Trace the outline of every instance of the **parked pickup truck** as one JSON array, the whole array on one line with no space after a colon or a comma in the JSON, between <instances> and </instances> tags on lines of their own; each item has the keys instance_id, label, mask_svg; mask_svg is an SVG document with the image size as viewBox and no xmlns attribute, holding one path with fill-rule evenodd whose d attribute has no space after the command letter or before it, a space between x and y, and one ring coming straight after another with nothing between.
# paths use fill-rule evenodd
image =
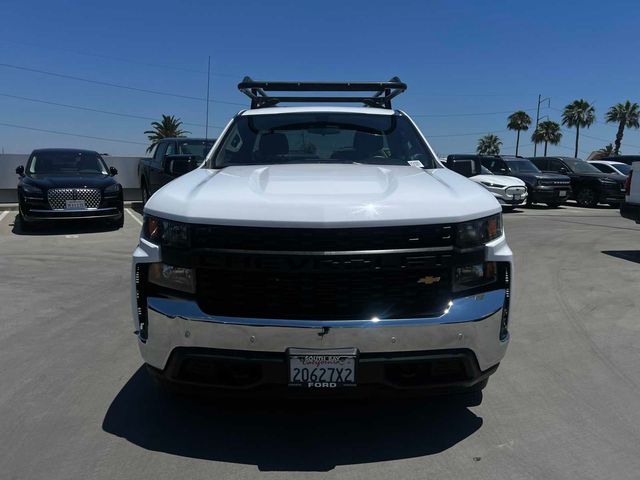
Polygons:
<instances>
[{"instance_id":1,"label":"parked pickup truck","mask_svg":"<svg viewBox=\"0 0 640 480\"><path fill-rule=\"evenodd\" d=\"M143 204L160 188L174 179L196 168L203 160L215 142L215 139L193 138L165 138L158 142L152 151L152 157L139 160L138 175Z\"/></svg>"},{"instance_id":2,"label":"parked pickup truck","mask_svg":"<svg viewBox=\"0 0 640 480\"><path fill-rule=\"evenodd\" d=\"M621 215L625 218L633 220L637 223L640 223L640 161L632 163L632 168L625 182L625 198L620 207Z\"/></svg>"},{"instance_id":3,"label":"parked pickup truck","mask_svg":"<svg viewBox=\"0 0 640 480\"><path fill-rule=\"evenodd\" d=\"M254 395L265 391L308 396L372 392L454 393L479 391L496 370L508 347L513 255L505 238L500 204L488 190L443 166L409 115L391 108L391 99L407 88L397 77L388 82L311 83L303 82L255 82L247 78L237 87L251 98L251 108L236 114L201 166L160 189L145 205L142 232L132 262L132 311L137 343L148 370L162 386L181 389L195 386ZM325 102L323 106L278 107L279 102ZM328 102L362 102L366 108L327 106ZM326 97L325 92L349 92L349 96ZM317 92L324 96L300 96L300 92ZM280 95L286 91L296 92L294 96Z\"/></svg>"}]
</instances>

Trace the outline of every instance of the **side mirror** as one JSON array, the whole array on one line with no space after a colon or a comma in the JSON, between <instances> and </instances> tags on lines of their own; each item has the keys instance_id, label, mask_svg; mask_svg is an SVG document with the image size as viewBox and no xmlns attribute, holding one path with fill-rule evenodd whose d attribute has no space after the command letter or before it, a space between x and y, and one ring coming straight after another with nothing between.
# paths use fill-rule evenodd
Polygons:
<instances>
[{"instance_id":1,"label":"side mirror","mask_svg":"<svg viewBox=\"0 0 640 480\"><path fill-rule=\"evenodd\" d=\"M559 173L561 174L565 174L565 176L568 172L567 168L563 167L560 167L559 169Z\"/></svg>"},{"instance_id":2,"label":"side mirror","mask_svg":"<svg viewBox=\"0 0 640 480\"><path fill-rule=\"evenodd\" d=\"M114 176L118 174L118 170L114 167L110 167L109 170L111 176Z\"/></svg>"},{"instance_id":3,"label":"side mirror","mask_svg":"<svg viewBox=\"0 0 640 480\"><path fill-rule=\"evenodd\" d=\"M20 177L24 177L24 166L21 165L17 167L15 171L16 171L16 175L17 173Z\"/></svg>"},{"instance_id":4,"label":"side mirror","mask_svg":"<svg viewBox=\"0 0 640 480\"><path fill-rule=\"evenodd\" d=\"M499 173L505 175L508 173L509 173L507 168L502 167L502 168L499 169Z\"/></svg>"},{"instance_id":5,"label":"side mirror","mask_svg":"<svg viewBox=\"0 0 640 480\"><path fill-rule=\"evenodd\" d=\"M165 158L165 169L166 173L172 176L177 177L187 173L195 169L197 165L196 161L196 157L192 155L167 155Z\"/></svg>"}]
</instances>

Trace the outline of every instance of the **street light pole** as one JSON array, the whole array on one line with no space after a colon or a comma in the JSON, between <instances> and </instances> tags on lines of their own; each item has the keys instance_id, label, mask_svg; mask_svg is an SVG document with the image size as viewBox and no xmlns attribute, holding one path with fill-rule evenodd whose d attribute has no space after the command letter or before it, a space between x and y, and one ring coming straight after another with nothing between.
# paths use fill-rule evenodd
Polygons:
<instances>
[{"instance_id":1,"label":"street light pole","mask_svg":"<svg viewBox=\"0 0 640 480\"><path fill-rule=\"evenodd\" d=\"M536 124L534 132L537 130L539 121L540 119L540 107L541 103L548 102L548 107L550 107L550 97L545 98L543 99L541 98L541 94L539 94L538 99L537 105ZM537 143L534 142L534 155L533 155L535 158L537 151Z\"/></svg>"},{"instance_id":2,"label":"street light pole","mask_svg":"<svg viewBox=\"0 0 640 480\"><path fill-rule=\"evenodd\" d=\"M209 106L210 100L209 102L210 92L210 55L208 58L207 82L206 108L206 112L205 133L205 139L208 140L208 134L209 112Z\"/></svg>"}]
</instances>

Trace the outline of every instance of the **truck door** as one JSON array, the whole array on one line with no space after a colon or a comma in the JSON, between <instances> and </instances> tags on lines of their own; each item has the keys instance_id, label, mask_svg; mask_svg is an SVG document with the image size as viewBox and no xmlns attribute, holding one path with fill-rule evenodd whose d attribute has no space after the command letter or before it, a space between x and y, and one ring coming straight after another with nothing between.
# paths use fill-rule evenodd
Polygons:
<instances>
[{"instance_id":1,"label":"truck door","mask_svg":"<svg viewBox=\"0 0 640 480\"><path fill-rule=\"evenodd\" d=\"M163 167L162 166L163 161L167 147L167 142L161 142L156 149L155 153L150 165L149 172L149 194L152 195L162 186Z\"/></svg>"}]
</instances>

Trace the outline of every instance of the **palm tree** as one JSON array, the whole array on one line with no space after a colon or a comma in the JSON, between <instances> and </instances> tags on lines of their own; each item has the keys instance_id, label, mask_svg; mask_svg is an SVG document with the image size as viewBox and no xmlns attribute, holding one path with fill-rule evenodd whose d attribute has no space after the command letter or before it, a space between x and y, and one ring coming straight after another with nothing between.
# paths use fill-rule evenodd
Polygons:
<instances>
[{"instance_id":1,"label":"palm tree","mask_svg":"<svg viewBox=\"0 0 640 480\"><path fill-rule=\"evenodd\" d=\"M562 116L562 124L570 127L576 127L576 131L575 150L574 157L578 158L579 134L580 128L583 127L589 128L595 120L595 108L584 99L579 99L567 105L564 109Z\"/></svg>"},{"instance_id":2,"label":"palm tree","mask_svg":"<svg viewBox=\"0 0 640 480\"><path fill-rule=\"evenodd\" d=\"M520 132L528 130L529 126L531 125L532 121L531 117L524 111L516 111L508 117L508 123L507 127L509 130L513 130L517 131L517 137L515 155L518 155L519 144Z\"/></svg>"},{"instance_id":3,"label":"palm tree","mask_svg":"<svg viewBox=\"0 0 640 480\"><path fill-rule=\"evenodd\" d=\"M487 134L479 139L476 151L479 155L499 155L500 151L500 146L502 145L502 141L500 141L499 137L493 134Z\"/></svg>"},{"instance_id":4,"label":"palm tree","mask_svg":"<svg viewBox=\"0 0 640 480\"><path fill-rule=\"evenodd\" d=\"M608 157L612 156L614 149L613 144L609 143L604 147L598 150L597 151L593 158L594 160Z\"/></svg>"},{"instance_id":5,"label":"palm tree","mask_svg":"<svg viewBox=\"0 0 640 480\"><path fill-rule=\"evenodd\" d=\"M625 127L634 128L640 128L640 107L636 102L632 103L628 100L624 103L618 103L610 108L606 115L606 123L618 123L618 129L615 140L615 148L613 154L618 156L624 132Z\"/></svg>"},{"instance_id":6,"label":"palm tree","mask_svg":"<svg viewBox=\"0 0 640 480\"><path fill-rule=\"evenodd\" d=\"M562 137L561 128L557 122L548 120L539 123L537 128L533 133L531 139L535 144L543 143L545 144L544 149L544 156L547 156L547 148L548 144L557 145L559 144Z\"/></svg>"},{"instance_id":7,"label":"palm tree","mask_svg":"<svg viewBox=\"0 0 640 480\"><path fill-rule=\"evenodd\" d=\"M181 129L182 121L178 118L172 115L164 115L163 113L161 122L152 122L151 125L154 130L148 130L143 133L148 135L148 138L151 142L150 146L146 149L149 153L157 143L163 138L176 137L182 137L191 132L185 131Z\"/></svg>"}]
</instances>

